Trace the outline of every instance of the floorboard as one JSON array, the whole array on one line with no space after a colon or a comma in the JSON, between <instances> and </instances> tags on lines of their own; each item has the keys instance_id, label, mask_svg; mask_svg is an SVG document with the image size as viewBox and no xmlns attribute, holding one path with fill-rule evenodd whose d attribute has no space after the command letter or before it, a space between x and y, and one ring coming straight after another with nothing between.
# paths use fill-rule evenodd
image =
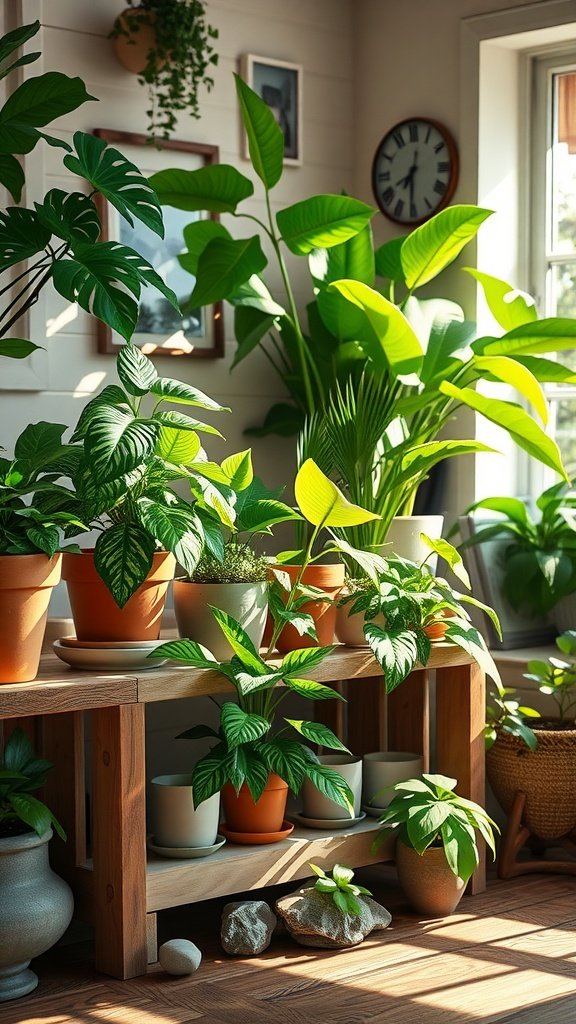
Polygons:
<instances>
[{"instance_id":1,"label":"floorboard","mask_svg":"<svg viewBox=\"0 0 576 1024\"><path fill-rule=\"evenodd\" d=\"M525 876L507 882L492 881L486 893L463 900L456 914L443 919L420 919L408 909L389 866L359 870L358 877L394 915L391 927L349 951L318 951L299 946L284 935L275 937L269 951L256 958L231 958L222 953L217 939L223 899L159 914L159 938L184 937L193 939L204 952L200 971L188 978L169 978L155 964L144 977L122 983L95 973L90 964L90 941L61 945L34 963L41 981L37 991L24 999L1 1006L1 1024L243 1024L312 1024L504 1024L568 1024L576 1019L576 884L567 876ZM266 892L270 901L287 887Z\"/></svg>"}]
</instances>

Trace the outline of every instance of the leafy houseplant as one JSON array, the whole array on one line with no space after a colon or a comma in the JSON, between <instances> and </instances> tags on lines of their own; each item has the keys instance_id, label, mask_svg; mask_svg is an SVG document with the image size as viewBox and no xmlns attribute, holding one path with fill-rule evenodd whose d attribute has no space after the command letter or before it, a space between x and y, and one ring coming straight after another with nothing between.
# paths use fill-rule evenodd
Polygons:
<instances>
[{"instance_id":1,"label":"leafy houseplant","mask_svg":"<svg viewBox=\"0 0 576 1024\"><path fill-rule=\"evenodd\" d=\"M356 915L360 914L360 906L356 897L360 895L373 895L368 889L353 882L354 871L345 865L335 864L332 873L332 877L314 863L310 863L310 867L318 877L314 886L315 891L327 894L341 912Z\"/></svg>"},{"instance_id":2,"label":"leafy houseplant","mask_svg":"<svg viewBox=\"0 0 576 1024\"><path fill-rule=\"evenodd\" d=\"M203 0L128 0L129 7L116 19L111 35L114 40L117 56L128 69L138 73L140 83L148 87L150 108L147 112L149 123L148 130L151 142L158 138L168 139L176 127L177 119L175 111L186 111L195 118L199 117L198 89L202 84L210 91L214 83L209 71L218 63L218 56L211 43L218 38L218 30L206 24Z\"/></svg>"},{"instance_id":3,"label":"leafy houseplant","mask_svg":"<svg viewBox=\"0 0 576 1024\"><path fill-rule=\"evenodd\" d=\"M472 206L450 206L406 236L373 250L370 227L373 209L348 196L313 196L272 213L271 193L282 176L283 136L266 105L237 77L236 85L253 168L263 185L268 219L263 221L242 212L242 203L253 195L253 183L231 167L222 165L191 172L165 169L150 179L163 204L186 210L209 210L257 221L261 234L269 240L280 270L286 298L275 299L261 276L267 265L258 234L234 239L223 224L195 223L185 229L186 252L179 259L197 278L190 302L201 306L226 297L235 307L237 363L259 345L289 388L292 401L272 407L259 433L293 433L305 426L300 461L311 458L341 486L351 501L376 513L378 517L345 536L357 549L382 543L393 516L411 513L415 492L435 464L449 457L486 450L474 440L438 440L439 432L460 406L467 406L505 429L520 447L565 476L557 446L536 421L516 403L483 395L476 385L496 379L516 388L545 422L546 408L540 382L551 380L574 382L574 373L540 354L573 347L576 322L568 319L537 320L532 300L486 274L473 272L483 286L491 310L505 333L500 337L474 338L475 330L455 304L442 299L420 300L414 292L427 285L457 257L491 212ZM314 297L307 307L307 328L299 316L284 256L285 250L309 260Z\"/></svg>"},{"instance_id":4,"label":"leafy houseplant","mask_svg":"<svg viewBox=\"0 0 576 1024\"><path fill-rule=\"evenodd\" d=\"M163 220L156 196L138 168L102 140L80 131L73 135L74 148L41 130L51 121L92 99L81 80L53 71L25 80L8 98L0 111L2 130L2 152L0 156L0 181L18 203L26 180L17 156L30 153L40 139L65 150L64 165L88 184L89 195L52 188L34 208L10 207L0 213L0 271L12 270L11 278L0 290L5 300L0 316L0 354L21 359L40 347L29 340L10 336L13 326L31 309L50 280L59 294L102 320L128 340L137 322L139 296L144 285L156 287L177 310L177 298L145 259L128 247L113 241L100 241L101 221L93 198L98 195L112 204L131 225L135 217L163 238ZM39 21L12 31L0 40L0 77L39 58L39 51L13 60L14 53L40 30Z\"/></svg>"},{"instance_id":5,"label":"leafy houseplant","mask_svg":"<svg viewBox=\"0 0 576 1024\"><path fill-rule=\"evenodd\" d=\"M66 838L64 831L50 810L44 804L31 794L45 783L47 773L54 767L50 762L36 757L30 741L22 729L17 727L6 742L0 767L0 839L33 831L39 836L43 836L52 825L62 840Z\"/></svg>"},{"instance_id":6,"label":"leafy houseplant","mask_svg":"<svg viewBox=\"0 0 576 1024\"><path fill-rule=\"evenodd\" d=\"M427 914L445 914L453 912L463 893L465 884L480 863L475 832L479 832L495 856L494 830L498 828L481 806L454 793L458 781L441 775L424 774L419 778L397 783L393 788L396 795L379 819L384 828L376 838L375 846L383 842L390 827L397 828L396 863L400 881L414 909Z\"/></svg>"}]
</instances>

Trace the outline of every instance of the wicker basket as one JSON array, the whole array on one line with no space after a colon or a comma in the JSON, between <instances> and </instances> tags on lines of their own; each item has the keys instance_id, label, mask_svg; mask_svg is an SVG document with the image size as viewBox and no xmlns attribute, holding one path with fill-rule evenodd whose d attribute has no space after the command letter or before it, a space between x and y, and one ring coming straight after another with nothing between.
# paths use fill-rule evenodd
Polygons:
<instances>
[{"instance_id":1,"label":"wicker basket","mask_svg":"<svg viewBox=\"0 0 576 1024\"><path fill-rule=\"evenodd\" d=\"M576 730L566 730L562 731L537 729L538 745L536 751L530 751L523 741L506 733L500 733L494 745L486 754L487 776L496 798L506 813L510 813L516 792L521 791L527 795L522 821L533 835L545 840L553 840L568 835L576 829Z\"/></svg>"}]
</instances>

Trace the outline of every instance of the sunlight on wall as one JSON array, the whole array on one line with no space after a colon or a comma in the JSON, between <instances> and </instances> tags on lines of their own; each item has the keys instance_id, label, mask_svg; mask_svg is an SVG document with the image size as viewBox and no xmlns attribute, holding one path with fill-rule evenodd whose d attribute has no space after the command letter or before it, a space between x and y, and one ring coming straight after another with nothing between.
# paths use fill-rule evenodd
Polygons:
<instances>
[{"instance_id":1,"label":"sunlight on wall","mask_svg":"<svg viewBox=\"0 0 576 1024\"><path fill-rule=\"evenodd\" d=\"M102 372L92 372L81 378L73 393L74 398L82 397L88 393L92 393L98 390L106 378L106 373Z\"/></svg>"},{"instance_id":2,"label":"sunlight on wall","mask_svg":"<svg viewBox=\"0 0 576 1024\"><path fill-rule=\"evenodd\" d=\"M49 338L62 331L65 326L77 319L78 315L78 305L73 303L65 309L56 317L48 319L46 323L46 336Z\"/></svg>"}]
</instances>

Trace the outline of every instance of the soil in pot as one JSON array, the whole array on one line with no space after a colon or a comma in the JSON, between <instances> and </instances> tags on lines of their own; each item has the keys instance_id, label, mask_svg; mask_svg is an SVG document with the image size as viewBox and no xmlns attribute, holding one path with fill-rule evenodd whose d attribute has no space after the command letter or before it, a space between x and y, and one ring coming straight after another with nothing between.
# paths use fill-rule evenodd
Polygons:
<instances>
[{"instance_id":1,"label":"soil in pot","mask_svg":"<svg viewBox=\"0 0 576 1024\"><path fill-rule=\"evenodd\" d=\"M343 587L345 575L345 568L343 564L321 565L313 564L304 569L302 583L317 587L326 593L328 600L316 600L305 603L300 610L311 615L315 622L318 640L315 640L308 636L301 636L293 626L289 624L284 627L277 641L277 649L283 653L296 649L330 645L334 641L337 607L335 602ZM277 567L289 575L291 582L295 581L300 571L300 566L282 565Z\"/></svg>"},{"instance_id":2,"label":"soil in pot","mask_svg":"<svg viewBox=\"0 0 576 1024\"><path fill-rule=\"evenodd\" d=\"M37 674L47 617L48 607L52 590L60 580L62 556L56 553L50 560L45 554L0 556L0 683L28 682L34 679Z\"/></svg>"},{"instance_id":3,"label":"soil in pot","mask_svg":"<svg viewBox=\"0 0 576 1024\"><path fill-rule=\"evenodd\" d=\"M254 802L252 795L244 782L238 794L230 783L225 784L221 793L226 825L230 830L240 833L276 833L280 831L284 820L288 793L287 783L274 773L271 773L267 785L258 801Z\"/></svg>"},{"instance_id":4,"label":"soil in pot","mask_svg":"<svg viewBox=\"0 0 576 1024\"><path fill-rule=\"evenodd\" d=\"M180 636L197 641L209 649L217 659L223 661L232 658L233 652L212 614L210 606L220 609L235 618L247 632L258 651L261 645L267 616L267 583L195 583L186 579L174 580L174 608Z\"/></svg>"},{"instance_id":5,"label":"soil in pot","mask_svg":"<svg viewBox=\"0 0 576 1024\"><path fill-rule=\"evenodd\" d=\"M146 579L123 607L119 608L110 592L96 571L93 550L87 550L78 555L65 553L63 557L62 576L66 581L77 638L81 640L98 641L130 641L158 639L168 586L173 577L176 563L173 554L163 551L154 553L152 568Z\"/></svg>"},{"instance_id":6,"label":"soil in pot","mask_svg":"<svg viewBox=\"0 0 576 1024\"><path fill-rule=\"evenodd\" d=\"M395 857L398 876L403 889L413 909L427 916L444 916L452 913L459 904L465 889L465 883L453 873L449 866L442 846L429 848L420 856L415 850L398 840L395 849Z\"/></svg>"}]
</instances>

